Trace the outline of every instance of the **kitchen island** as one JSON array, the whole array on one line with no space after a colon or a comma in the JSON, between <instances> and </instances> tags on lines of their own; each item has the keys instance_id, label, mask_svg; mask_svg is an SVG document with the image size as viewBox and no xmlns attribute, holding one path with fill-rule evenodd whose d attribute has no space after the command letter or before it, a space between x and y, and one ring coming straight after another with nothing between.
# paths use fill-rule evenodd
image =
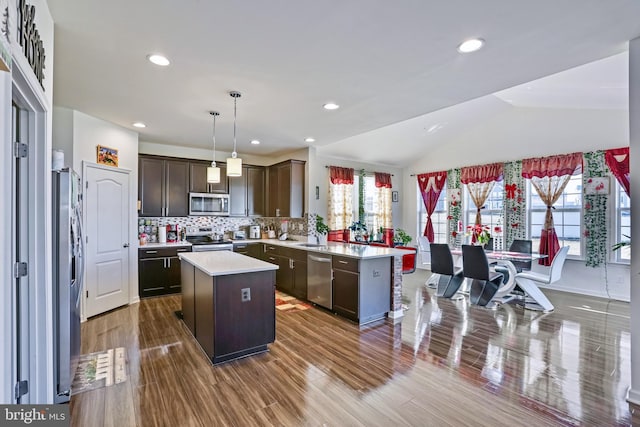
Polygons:
<instances>
[{"instance_id":1,"label":"kitchen island","mask_svg":"<svg viewBox=\"0 0 640 427\"><path fill-rule=\"evenodd\" d=\"M229 251L179 253L182 264L181 274L182 284L182 302L183 320L214 365L215 364L266 351L267 345L275 340L275 272L279 266Z\"/></svg>"}]
</instances>

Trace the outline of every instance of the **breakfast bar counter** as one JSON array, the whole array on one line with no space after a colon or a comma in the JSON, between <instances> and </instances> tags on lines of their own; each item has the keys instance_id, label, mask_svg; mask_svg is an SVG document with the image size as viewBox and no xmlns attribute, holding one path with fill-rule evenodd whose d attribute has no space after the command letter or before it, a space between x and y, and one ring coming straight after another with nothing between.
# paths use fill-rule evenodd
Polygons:
<instances>
[{"instance_id":1,"label":"breakfast bar counter","mask_svg":"<svg viewBox=\"0 0 640 427\"><path fill-rule=\"evenodd\" d=\"M266 351L267 345L275 340L275 275L276 265L229 251L202 252L181 253L182 302L183 320L210 359L215 364Z\"/></svg>"}]
</instances>

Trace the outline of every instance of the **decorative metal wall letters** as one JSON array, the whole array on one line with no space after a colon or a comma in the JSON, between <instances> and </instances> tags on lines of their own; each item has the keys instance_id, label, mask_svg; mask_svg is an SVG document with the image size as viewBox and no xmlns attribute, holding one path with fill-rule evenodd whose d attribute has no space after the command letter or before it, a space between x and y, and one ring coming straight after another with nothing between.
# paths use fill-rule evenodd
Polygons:
<instances>
[{"instance_id":1,"label":"decorative metal wall letters","mask_svg":"<svg viewBox=\"0 0 640 427\"><path fill-rule=\"evenodd\" d=\"M45 58L45 52L41 38L35 24L35 6L27 4L25 0L18 0L17 17L18 30L17 31L17 39L23 49L23 53L26 58L42 88L44 89L43 82L44 78Z\"/></svg>"}]
</instances>

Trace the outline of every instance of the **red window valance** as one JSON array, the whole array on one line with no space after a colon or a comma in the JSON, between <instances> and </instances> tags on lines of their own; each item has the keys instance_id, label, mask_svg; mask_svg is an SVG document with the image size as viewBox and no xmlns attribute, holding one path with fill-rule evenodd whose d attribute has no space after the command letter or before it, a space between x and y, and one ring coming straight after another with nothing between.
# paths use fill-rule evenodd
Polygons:
<instances>
[{"instance_id":1,"label":"red window valance","mask_svg":"<svg viewBox=\"0 0 640 427\"><path fill-rule=\"evenodd\" d=\"M334 166L330 166L330 180L332 184L354 184L354 168L345 168Z\"/></svg>"},{"instance_id":2,"label":"red window valance","mask_svg":"<svg viewBox=\"0 0 640 427\"><path fill-rule=\"evenodd\" d=\"M503 176L503 163L494 163L490 164L477 166L465 167L461 169L461 181L463 184L476 183L484 183L496 181L501 181Z\"/></svg>"},{"instance_id":3,"label":"red window valance","mask_svg":"<svg viewBox=\"0 0 640 427\"><path fill-rule=\"evenodd\" d=\"M610 149L605 151L605 160L607 165L625 191L628 196L630 196L630 187L629 164L629 147L622 147L624 148Z\"/></svg>"},{"instance_id":4,"label":"red window valance","mask_svg":"<svg viewBox=\"0 0 640 427\"><path fill-rule=\"evenodd\" d=\"M392 188L391 177L391 175L387 173L374 172L375 178L375 186L378 188Z\"/></svg>"},{"instance_id":5,"label":"red window valance","mask_svg":"<svg viewBox=\"0 0 640 427\"><path fill-rule=\"evenodd\" d=\"M573 175L579 166L582 171L582 153L572 153L570 154L536 158L524 159L522 166L522 176L529 179L533 177L543 178L544 177Z\"/></svg>"}]
</instances>

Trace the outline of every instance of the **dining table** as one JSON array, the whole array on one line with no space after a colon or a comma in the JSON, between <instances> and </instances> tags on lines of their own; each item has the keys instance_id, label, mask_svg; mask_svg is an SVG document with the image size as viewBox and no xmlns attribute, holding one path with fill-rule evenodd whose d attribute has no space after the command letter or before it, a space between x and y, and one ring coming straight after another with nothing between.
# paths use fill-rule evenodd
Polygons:
<instances>
[{"instance_id":1,"label":"dining table","mask_svg":"<svg viewBox=\"0 0 640 427\"><path fill-rule=\"evenodd\" d=\"M488 261L493 262L507 271L507 280L503 283L495 294L494 299L504 304L517 296L512 294L516 284L515 275L519 272L512 261L519 261L524 262L533 261L547 257L549 255L532 252L519 252L500 250L485 250ZM458 247L450 250L454 258L454 263L459 265L462 260L462 249Z\"/></svg>"}]
</instances>

